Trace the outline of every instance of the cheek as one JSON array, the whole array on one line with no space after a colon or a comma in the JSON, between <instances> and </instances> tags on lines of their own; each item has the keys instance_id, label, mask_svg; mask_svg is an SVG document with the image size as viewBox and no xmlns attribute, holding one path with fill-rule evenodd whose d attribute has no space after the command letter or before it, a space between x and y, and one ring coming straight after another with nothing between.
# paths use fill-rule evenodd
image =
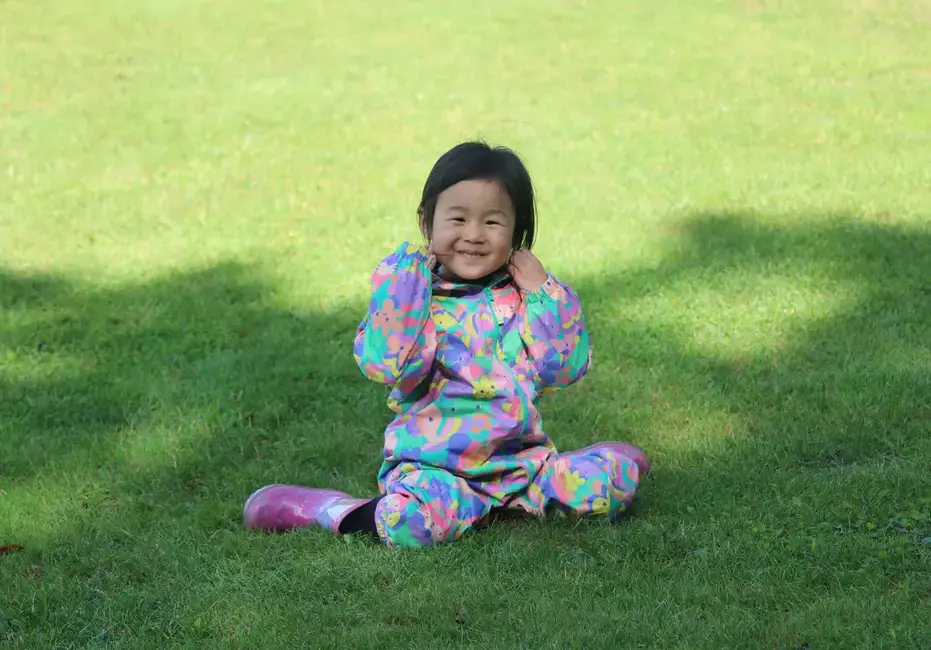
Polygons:
<instances>
[{"instance_id":1,"label":"cheek","mask_svg":"<svg viewBox=\"0 0 931 650\"><path fill-rule=\"evenodd\" d=\"M495 237L491 243L497 263L503 264L511 254L512 237L512 233L508 232Z\"/></svg>"},{"instance_id":2,"label":"cheek","mask_svg":"<svg viewBox=\"0 0 931 650\"><path fill-rule=\"evenodd\" d=\"M497 233L493 240L493 244L495 248L509 253L512 246L514 233L513 228Z\"/></svg>"},{"instance_id":3,"label":"cheek","mask_svg":"<svg viewBox=\"0 0 931 650\"><path fill-rule=\"evenodd\" d=\"M435 227L432 234L432 242L435 250L436 249L442 250L450 246L455 239L454 233L447 227L440 227Z\"/></svg>"}]
</instances>

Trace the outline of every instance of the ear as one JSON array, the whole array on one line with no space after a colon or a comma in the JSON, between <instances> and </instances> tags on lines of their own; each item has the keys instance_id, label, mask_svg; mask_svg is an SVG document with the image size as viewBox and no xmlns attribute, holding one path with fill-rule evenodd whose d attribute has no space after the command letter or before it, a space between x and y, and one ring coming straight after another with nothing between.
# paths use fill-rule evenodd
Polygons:
<instances>
[{"instance_id":1,"label":"ear","mask_svg":"<svg viewBox=\"0 0 931 650\"><path fill-rule=\"evenodd\" d=\"M418 221L419 227L422 234L428 243L432 241L431 233L425 220L425 216L424 207L422 203L417 209Z\"/></svg>"}]
</instances>

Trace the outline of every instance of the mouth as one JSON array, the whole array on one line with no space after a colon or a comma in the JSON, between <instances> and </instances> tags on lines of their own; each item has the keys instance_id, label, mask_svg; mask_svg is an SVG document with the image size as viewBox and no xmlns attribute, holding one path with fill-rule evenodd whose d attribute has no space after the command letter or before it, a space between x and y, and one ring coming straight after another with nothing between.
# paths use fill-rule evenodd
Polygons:
<instances>
[{"instance_id":1,"label":"mouth","mask_svg":"<svg viewBox=\"0 0 931 650\"><path fill-rule=\"evenodd\" d=\"M487 257L487 253L482 253L471 251L457 251L457 254L466 258L471 259L479 259Z\"/></svg>"}]
</instances>

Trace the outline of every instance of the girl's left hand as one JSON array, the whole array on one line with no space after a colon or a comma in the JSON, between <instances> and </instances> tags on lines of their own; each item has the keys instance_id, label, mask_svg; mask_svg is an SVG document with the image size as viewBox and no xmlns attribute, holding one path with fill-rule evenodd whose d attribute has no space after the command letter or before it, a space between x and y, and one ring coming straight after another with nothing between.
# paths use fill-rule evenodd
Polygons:
<instances>
[{"instance_id":1,"label":"girl's left hand","mask_svg":"<svg viewBox=\"0 0 931 650\"><path fill-rule=\"evenodd\" d=\"M548 275L539 259L527 249L519 249L513 253L508 264L508 270L519 288L524 291L532 293L540 289L546 281Z\"/></svg>"}]
</instances>

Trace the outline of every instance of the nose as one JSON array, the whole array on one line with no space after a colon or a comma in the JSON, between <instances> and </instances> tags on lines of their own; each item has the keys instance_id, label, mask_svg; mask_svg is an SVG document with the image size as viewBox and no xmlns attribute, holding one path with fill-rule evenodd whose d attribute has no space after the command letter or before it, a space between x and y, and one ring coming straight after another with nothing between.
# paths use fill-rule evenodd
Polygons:
<instances>
[{"instance_id":1,"label":"nose","mask_svg":"<svg viewBox=\"0 0 931 650\"><path fill-rule=\"evenodd\" d=\"M482 224L473 222L468 225L468 226L464 235L466 241L474 244L484 242L484 229Z\"/></svg>"}]
</instances>

